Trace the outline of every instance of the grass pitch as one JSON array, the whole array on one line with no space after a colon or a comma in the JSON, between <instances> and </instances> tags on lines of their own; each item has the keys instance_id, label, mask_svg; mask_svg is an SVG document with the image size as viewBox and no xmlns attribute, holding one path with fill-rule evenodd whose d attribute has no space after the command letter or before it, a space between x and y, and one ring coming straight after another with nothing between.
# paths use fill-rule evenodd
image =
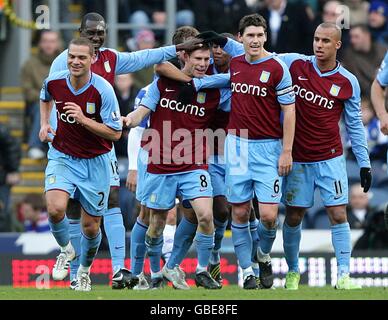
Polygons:
<instances>
[{"instance_id":1,"label":"grass pitch","mask_svg":"<svg viewBox=\"0 0 388 320\"><path fill-rule=\"evenodd\" d=\"M97 285L93 287L91 292L76 292L66 288L40 289L42 290L29 288L24 289L7 286L0 286L0 300L205 300L307 300L388 300L388 290L384 287L370 287L359 290L343 291L339 291L329 286L317 288L317 287L300 286L299 291L288 291L282 288L277 288L273 290L244 290L235 285L225 287L220 290L208 290L193 287L189 291L177 290L170 287L166 287L160 290L135 291L126 289L122 290L112 290L109 286Z\"/></svg>"}]
</instances>

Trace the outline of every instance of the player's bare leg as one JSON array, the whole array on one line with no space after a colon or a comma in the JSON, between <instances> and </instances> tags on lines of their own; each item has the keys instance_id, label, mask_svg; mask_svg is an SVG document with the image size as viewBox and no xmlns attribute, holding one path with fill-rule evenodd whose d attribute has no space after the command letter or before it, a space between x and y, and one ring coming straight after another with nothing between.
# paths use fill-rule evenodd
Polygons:
<instances>
[{"instance_id":1,"label":"player's bare leg","mask_svg":"<svg viewBox=\"0 0 388 320\"><path fill-rule=\"evenodd\" d=\"M46 192L47 209L49 216L49 223L51 231L58 244L61 248L61 251L57 258L56 262L52 271L53 280L63 280L67 276L70 263L75 257L75 252L70 242L69 231L69 223L67 218L65 212L69 198L69 194L63 191L57 190L50 190Z\"/></svg>"}]
</instances>

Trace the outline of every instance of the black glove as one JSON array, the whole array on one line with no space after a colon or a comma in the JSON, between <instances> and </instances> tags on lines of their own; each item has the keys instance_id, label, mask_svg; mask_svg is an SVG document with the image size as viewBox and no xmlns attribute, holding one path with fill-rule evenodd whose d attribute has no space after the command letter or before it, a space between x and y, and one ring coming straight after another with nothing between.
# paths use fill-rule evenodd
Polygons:
<instances>
[{"instance_id":1,"label":"black glove","mask_svg":"<svg viewBox=\"0 0 388 320\"><path fill-rule=\"evenodd\" d=\"M203 39L204 43L213 43L219 45L220 47L224 47L226 44L228 40L228 38L221 35L213 31L206 31L197 35L196 38L198 38Z\"/></svg>"},{"instance_id":2,"label":"black glove","mask_svg":"<svg viewBox=\"0 0 388 320\"><path fill-rule=\"evenodd\" d=\"M182 82L179 87L179 90L178 101L185 105L191 104L195 94L196 94L196 91L194 86L191 81L186 83Z\"/></svg>"},{"instance_id":3,"label":"black glove","mask_svg":"<svg viewBox=\"0 0 388 320\"><path fill-rule=\"evenodd\" d=\"M363 191L366 193L370 188L372 180L371 169L372 168L362 167L360 170L361 187L363 187Z\"/></svg>"}]
</instances>

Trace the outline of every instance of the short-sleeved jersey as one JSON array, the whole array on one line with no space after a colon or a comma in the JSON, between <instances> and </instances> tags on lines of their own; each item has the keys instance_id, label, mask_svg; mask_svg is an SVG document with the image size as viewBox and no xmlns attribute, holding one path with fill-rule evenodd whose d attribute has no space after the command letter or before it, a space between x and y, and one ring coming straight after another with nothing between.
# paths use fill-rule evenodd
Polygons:
<instances>
[{"instance_id":1,"label":"short-sleeved jersey","mask_svg":"<svg viewBox=\"0 0 388 320\"><path fill-rule=\"evenodd\" d=\"M183 172L200 169L207 169L206 158L207 160L207 150L206 139L196 139L196 130L204 132L208 127L216 111L219 106L225 110L229 110L230 94L227 90L211 89L201 90L194 95L191 103L186 105L179 101L179 89L180 83L163 77L153 81L149 88L147 94L142 100L141 105L145 106L153 111L150 117L150 126L148 133L153 132L156 134L148 137L143 135L142 146L150 151L149 158L150 162L147 167L147 172L158 174L169 174ZM158 159L161 161L154 161Z\"/></svg>"},{"instance_id":2,"label":"short-sleeved jersey","mask_svg":"<svg viewBox=\"0 0 388 320\"><path fill-rule=\"evenodd\" d=\"M321 72L317 66L315 57L295 54L278 55L288 66L292 77L294 90L296 95L296 128L293 149L293 160L297 162L314 162L326 160L342 155L343 149L340 135L339 122L343 111L346 128L352 142L352 147L360 166L370 166L364 130L361 120L360 103L360 88L356 77L338 63L334 69L327 72Z\"/></svg>"},{"instance_id":3,"label":"short-sleeved jersey","mask_svg":"<svg viewBox=\"0 0 388 320\"><path fill-rule=\"evenodd\" d=\"M380 85L384 87L387 87L388 85L388 50L381 64L376 78Z\"/></svg>"},{"instance_id":4,"label":"short-sleeved jersey","mask_svg":"<svg viewBox=\"0 0 388 320\"><path fill-rule=\"evenodd\" d=\"M112 146L112 142L96 135L79 124L71 117L67 115L64 109L66 102L73 102L80 106L85 116L118 131L122 130L119 105L112 87L106 80L95 74L91 73L90 81L81 89L75 91L70 82L70 71L62 71L51 75L45 81L39 98L43 101L49 101L53 100L56 105L58 126L56 132L53 142L53 146L58 150L69 155L80 158L92 158L111 151Z\"/></svg>"},{"instance_id":5,"label":"short-sleeved jersey","mask_svg":"<svg viewBox=\"0 0 388 320\"><path fill-rule=\"evenodd\" d=\"M281 111L281 104L285 105L294 103L295 99L292 87L292 83L290 74L284 63L278 59L275 55L271 55L251 63L246 61L245 54L232 58L230 65L230 76L232 96L232 106L228 128L229 132L240 136L240 129L248 129L248 139L278 139L282 138Z\"/></svg>"}]
</instances>

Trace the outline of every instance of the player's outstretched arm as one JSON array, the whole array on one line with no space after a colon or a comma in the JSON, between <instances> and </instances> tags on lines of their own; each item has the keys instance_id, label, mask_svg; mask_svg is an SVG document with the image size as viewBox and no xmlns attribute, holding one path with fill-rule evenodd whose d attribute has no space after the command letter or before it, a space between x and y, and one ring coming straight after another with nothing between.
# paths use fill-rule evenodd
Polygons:
<instances>
[{"instance_id":1,"label":"player's outstretched arm","mask_svg":"<svg viewBox=\"0 0 388 320\"><path fill-rule=\"evenodd\" d=\"M165 62L160 64L155 65L154 70L157 75L166 77L173 80L182 82L186 83L191 81L193 79L187 75L180 70L171 63L169 62Z\"/></svg>"},{"instance_id":2,"label":"player's outstretched arm","mask_svg":"<svg viewBox=\"0 0 388 320\"><path fill-rule=\"evenodd\" d=\"M381 86L379 82L375 79L372 84L371 89L371 101L377 116L380 121L380 129L383 134L388 135L388 114L385 107L385 88Z\"/></svg>"},{"instance_id":3,"label":"player's outstretched arm","mask_svg":"<svg viewBox=\"0 0 388 320\"><path fill-rule=\"evenodd\" d=\"M292 148L294 139L295 131L295 122L296 118L295 113L295 103L287 105L281 105L282 110L284 115L283 128L283 147L282 152L279 158L278 167L278 171L280 176L284 176L289 174L292 169Z\"/></svg>"},{"instance_id":4,"label":"player's outstretched arm","mask_svg":"<svg viewBox=\"0 0 388 320\"><path fill-rule=\"evenodd\" d=\"M151 112L152 111L148 108L141 105L137 108L137 109L130 113L125 117L123 117L123 122L125 126L133 128L138 126L144 118L150 114Z\"/></svg>"}]
</instances>

